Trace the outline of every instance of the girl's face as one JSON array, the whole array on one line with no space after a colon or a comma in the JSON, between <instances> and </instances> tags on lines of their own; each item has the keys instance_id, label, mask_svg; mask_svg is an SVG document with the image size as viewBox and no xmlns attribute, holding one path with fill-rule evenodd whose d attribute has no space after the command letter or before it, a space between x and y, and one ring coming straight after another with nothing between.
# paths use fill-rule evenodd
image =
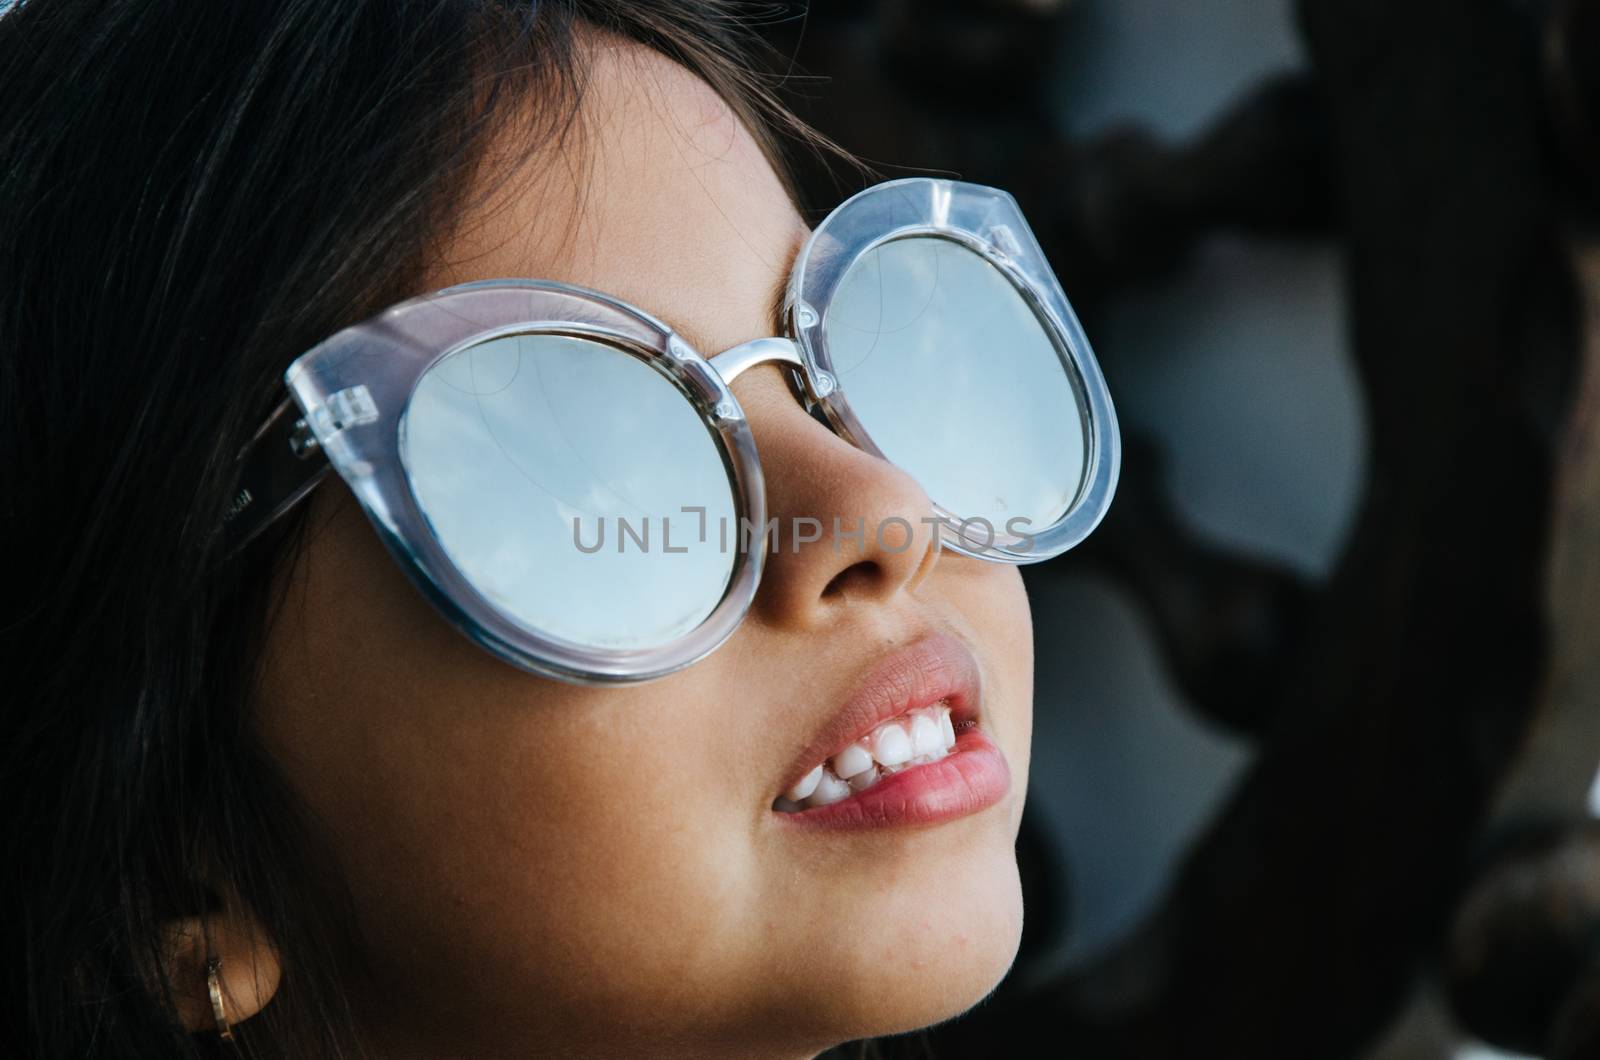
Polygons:
<instances>
[{"instance_id":1,"label":"girl's face","mask_svg":"<svg viewBox=\"0 0 1600 1060\"><path fill-rule=\"evenodd\" d=\"M928 498L907 474L841 440L800 408L778 367L763 365L733 384L756 436L772 517L872 525L897 514L918 529L901 552L823 539L770 554L758 596L736 635L705 659L669 677L633 687L579 687L530 675L497 660L443 621L392 561L341 480L332 477L315 495L312 532L270 636L258 730L290 781L331 833L360 911L359 927L377 983L352 982L358 1014L385 1056L603 1055L808 1056L843 1040L915 1029L956 1015L985 998L1013 963L1023 914L1014 845L1025 800L1031 735L1032 651L1028 604L1017 569L931 548ZM706 83L642 45L596 45L577 138L544 154L514 195L461 218L427 287L491 277L550 277L606 291L664 318L705 354L776 332L771 305L808 230L748 131ZM895 652L936 633L965 642L982 678L977 723L1009 763L1010 784L1001 800L951 820L844 829L805 828L772 807L803 757L871 671Z\"/></svg>"}]
</instances>

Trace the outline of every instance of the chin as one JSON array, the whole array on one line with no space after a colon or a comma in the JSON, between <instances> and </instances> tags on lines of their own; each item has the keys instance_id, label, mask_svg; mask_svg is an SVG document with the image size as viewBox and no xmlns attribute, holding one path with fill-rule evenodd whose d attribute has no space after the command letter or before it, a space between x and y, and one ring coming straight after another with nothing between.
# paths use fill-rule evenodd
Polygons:
<instances>
[{"instance_id":1,"label":"chin","mask_svg":"<svg viewBox=\"0 0 1600 1060\"><path fill-rule=\"evenodd\" d=\"M857 936L860 942L829 999L837 1041L906 1033L954 1019L978 1004L994 991L1012 967L1020 945L1023 919L1022 891L1013 846L1008 845L983 858L964 859L966 864L898 866L885 875L883 902L873 903L877 929ZM871 927L856 920L857 931L867 932Z\"/></svg>"}]
</instances>

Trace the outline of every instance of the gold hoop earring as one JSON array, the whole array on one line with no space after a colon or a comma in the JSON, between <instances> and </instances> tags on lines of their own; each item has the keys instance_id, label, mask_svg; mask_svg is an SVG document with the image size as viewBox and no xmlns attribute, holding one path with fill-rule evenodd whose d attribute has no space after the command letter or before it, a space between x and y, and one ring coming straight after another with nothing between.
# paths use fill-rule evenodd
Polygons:
<instances>
[{"instance_id":1,"label":"gold hoop earring","mask_svg":"<svg viewBox=\"0 0 1600 1060\"><path fill-rule=\"evenodd\" d=\"M207 982L217 1033L221 1040L231 1042L235 1039L225 1011L219 977L221 959L213 958L208 964Z\"/></svg>"}]
</instances>

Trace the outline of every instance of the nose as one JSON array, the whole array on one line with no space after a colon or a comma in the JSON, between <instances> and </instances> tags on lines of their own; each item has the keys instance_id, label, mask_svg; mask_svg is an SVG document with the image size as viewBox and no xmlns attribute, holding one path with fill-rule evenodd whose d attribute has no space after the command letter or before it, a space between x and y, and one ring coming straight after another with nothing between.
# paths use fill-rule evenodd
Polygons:
<instances>
[{"instance_id":1,"label":"nose","mask_svg":"<svg viewBox=\"0 0 1600 1060\"><path fill-rule=\"evenodd\" d=\"M769 363L746 373L733 385L754 434L765 485L770 535L761 587L753 606L770 624L808 629L837 618L840 609L868 602L887 602L916 588L936 564L940 553L934 507L919 483L903 469L846 441L805 411L791 388L786 369Z\"/></svg>"}]
</instances>

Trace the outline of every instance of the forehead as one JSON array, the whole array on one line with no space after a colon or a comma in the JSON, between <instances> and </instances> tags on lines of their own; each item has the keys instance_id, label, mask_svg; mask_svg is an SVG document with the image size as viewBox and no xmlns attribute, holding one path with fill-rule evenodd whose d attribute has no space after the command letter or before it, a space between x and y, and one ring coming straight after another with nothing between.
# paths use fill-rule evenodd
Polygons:
<instances>
[{"instance_id":1,"label":"forehead","mask_svg":"<svg viewBox=\"0 0 1600 1060\"><path fill-rule=\"evenodd\" d=\"M518 123L511 123L503 143L492 145L479 180L501 189L487 198L469 194L466 200L483 204L458 217L428 286L499 277L550 278L606 291L664 319L709 353L767 332L771 289L782 279L808 230L755 138L732 109L704 80L649 47L590 31L579 37L586 82L570 137L537 150L524 166L509 172L499 158L517 154Z\"/></svg>"}]
</instances>

